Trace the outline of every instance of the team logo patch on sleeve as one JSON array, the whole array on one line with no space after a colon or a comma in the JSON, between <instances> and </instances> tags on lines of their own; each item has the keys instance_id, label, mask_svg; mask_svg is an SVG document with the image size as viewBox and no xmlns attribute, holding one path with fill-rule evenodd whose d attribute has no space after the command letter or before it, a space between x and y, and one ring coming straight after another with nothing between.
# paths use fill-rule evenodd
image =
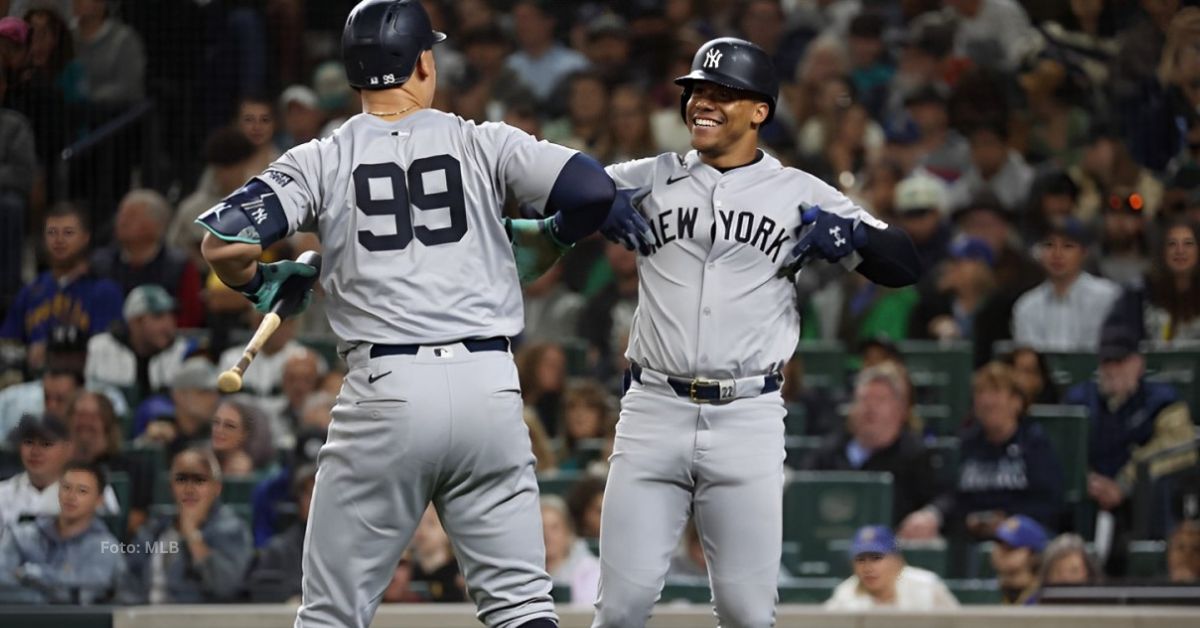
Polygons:
<instances>
[{"instance_id":1,"label":"team logo patch on sleeve","mask_svg":"<svg viewBox=\"0 0 1200 628\"><path fill-rule=\"evenodd\" d=\"M285 187L293 183L293 178L289 175L274 169L265 171L264 176L268 178L281 187Z\"/></svg>"}]
</instances>

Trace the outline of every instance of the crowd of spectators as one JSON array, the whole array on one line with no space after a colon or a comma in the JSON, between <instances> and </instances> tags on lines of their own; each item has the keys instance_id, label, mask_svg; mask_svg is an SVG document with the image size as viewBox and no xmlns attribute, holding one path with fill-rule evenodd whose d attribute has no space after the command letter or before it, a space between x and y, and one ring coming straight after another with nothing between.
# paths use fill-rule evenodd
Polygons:
<instances>
[{"instance_id":1,"label":"crowd of spectators","mask_svg":"<svg viewBox=\"0 0 1200 628\"><path fill-rule=\"evenodd\" d=\"M957 603L936 574L904 563L903 544L942 540L992 543L990 561L1007 602L1036 602L1041 586L1127 575L1118 545L1131 533L1138 463L1152 459L1152 479L1194 470L1195 411L1179 388L1149 376L1144 350L1200 343L1200 8L1185 0L619 0L615 2L421 0L448 40L435 49L439 79L436 107L476 121L502 121L610 163L690 148L673 78L686 73L697 46L711 37L737 34L769 52L783 86L775 119L760 130L765 150L820 177L913 239L926 269L919 285L895 290L814 263L796 286L804 339L842 343L858 374L809 386L802 358L787 364L783 397L808 415L803 434L822 443L788 465L803 470L888 471L894 478L891 514L851 538L853 577L834 592L830 607L948 607ZM299 595L299 561L317 457L344 374L317 296L308 313L285 322L260 353L239 396L219 395L215 379L259 320L244 298L220 284L201 258L194 218L294 145L328 135L359 108L337 60L340 28L353 0L129 1L0 0L0 429L11 443L0 455L0 603L291 601ZM526 331L514 344L526 415L541 478L566 482L542 503L549 572L583 604L595 596L597 539L607 457L615 434L630 324L639 295L636 254L593 237L525 290ZM958 473L942 474L914 382L897 343L910 340L969 344L974 371L966 414L955 417ZM430 508L382 598L387 602L460 601L467 595L449 541ZM1029 418L1032 403L1085 407L1090 427L1083 470L1066 467L1049 434ZM1200 580L1199 513L1182 509L1155 531L1169 545L1160 577L1176 581ZM1098 377L1061 391L1045 355L1093 351ZM1083 502L1116 527L1102 544L1065 503L1069 476L1086 473ZM701 539L690 524L671 569L681 582L705 576ZM320 246L310 234L299 234L264 253L272 261Z\"/></svg>"}]
</instances>

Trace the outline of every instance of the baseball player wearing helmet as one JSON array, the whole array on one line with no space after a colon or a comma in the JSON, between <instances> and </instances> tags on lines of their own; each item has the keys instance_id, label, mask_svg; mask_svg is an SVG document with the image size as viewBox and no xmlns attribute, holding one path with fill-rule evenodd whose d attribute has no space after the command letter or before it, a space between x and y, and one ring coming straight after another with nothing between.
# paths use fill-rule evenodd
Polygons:
<instances>
[{"instance_id":1,"label":"baseball player wearing helmet","mask_svg":"<svg viewBox=\"0 0 1200 628\"><path fill-rule=\"evenodd\" d=\"M683 157L671 153L608 167L619 191L603 231L610 239L638 249L639 297L626 354L630 363L602 511L600 593L593 627L643 627L661 590L673 551L692 513L702 542L720 626L751 628L773 626L781 552L785 408L780 393L782 367L795 351L800 327L793 277L810 258L840 263L883 285L898 286L915 283L920 262L906 234L877 220L833 188L804 172L786 166L757 148L758 129L773 117L778 87L768 55L750 42L724 37L704 44L694 57L691 73L676 80L683 88L680 110L691 132L693 150Z\"/></svg>"},{"instance_id":2,"label":"baseball player wearing helmet","mask_svg":"<svg viewBox=\"0 0 1200 628\"><path fill-rule=\"evenodd\" d=\"M364 112L351 118L329 138L298 145L197 221L207 229L202 251L222 280L269 309L287 278L306 271L303 265L285 262L272 265L256 263L263 248L303 227L318 230L325 258L319 279L328 297L327 314L349 369L334 410L327 442L321 450L304 547L302 600L296 627L367 627L423 512L431 501L452 541L480 621L493 628L545 628L555 626L532 453L509 338L522 331L523 317L519 277L535 277L572 244L599 228L613 203L614 185L597 162L575 151L543 142L504 124L475 124L431 108L437 74L433 45L442 40L418 0L364 0L351 11L343 33L343 55L349 82L360 91ZM502 221L501 210L509 193L550 218Z\"/></svg>"}]
</instances>

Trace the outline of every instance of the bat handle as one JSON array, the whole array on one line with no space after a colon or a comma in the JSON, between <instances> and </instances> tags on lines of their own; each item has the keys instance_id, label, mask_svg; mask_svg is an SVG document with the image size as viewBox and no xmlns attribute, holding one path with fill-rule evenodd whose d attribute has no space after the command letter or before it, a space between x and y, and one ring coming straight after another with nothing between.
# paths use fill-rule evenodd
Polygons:
<instances>
[{"instance_id":1,"label":"bat handle","mask_svg":"<svg viewBox=\"0 0 1200 628\"><path fill-rule=\"evenodd\" d=\"M242 375L265 343L278 328L282 320L278 313L270 312L264 316L254 335L249 342L244 353L232 370Z\"/></svg>"}]
</instances>

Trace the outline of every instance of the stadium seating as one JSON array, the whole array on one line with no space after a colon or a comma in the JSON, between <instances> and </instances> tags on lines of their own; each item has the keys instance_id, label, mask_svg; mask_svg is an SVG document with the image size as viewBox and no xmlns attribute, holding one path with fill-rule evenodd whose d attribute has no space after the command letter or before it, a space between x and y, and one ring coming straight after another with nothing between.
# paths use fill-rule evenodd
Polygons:
<instances>
[{"instance_id":1,"label":"stadium seating","mask_svg":"<svg viewBox=\"0 0 1200 628\"><path fill-rule=\"evenodd\" d=\"M1200 365L1200 344L1190 344L1184 346L1168 348L1158 348L1145 352L1148 373L1155 380L1170 383L1176 387L1182 397L1187 400L1193 421L1200 425L1200 382L1196 382L1198 369Z\"/></svg>"},{"instance_id":2,"label":"stadium seating","mask_svg":"<svg viewBox=\"0 0 1200 628\"><path fill-rule=\"evenodd\" d=\"M785 432L788 436L804 436L806 432L807 416L807 411L805 405L798 403L786 403Z\"/></svg>"},{"instance_id":3,"label":"stadium seating","mask_svg":"<svg viewBox=\"0 0 1200 628\"><path fill-rule=\"evenodd\" d=\"M544 495L552 495L565 496L570 490L584 475L583 471L573 470L569 471L559 470L554 472L539 474L537 479L539 487L540 493Z\"/></svg>"},{"instance_id":4,"label":"stadium seating","mask_svg":"<svg viewBox=\"0 0 1200 628\"><path fill-rule=\"evenodd\" d=\"M890 523L892 507L892 478L891 473L827 471L803 471L792 473L785 487L783 508L784 516L784 541L797 543L799 550L799 562L785 565L796 576L826 576L831 570L827 547L830 541L850 538L856 529L864 525Z\"/></svg>"},{"instance_id":5,"label":"stadium seating","mask_svg":"<svg viewBox=\"0 0 1200 628\"><path fill-rule=\"evenodd\" d=\"M1086 408L1078 406L1058 405L1031 405L1028 411L1029 419L1040 425L1054 446L1065 475L1065 498L1068 504L1076 504L1082 501L1086 495L1087 450L1089 422Z\"/></svg>"},{"instance_id":6,"label":"stadium seating","mask_svg":"<svg viewBox=\"0 0 1200 628\"><path fill-rule=\"evenodd\" d=\"M1128 543L1128 577L1133 578L1156 579L1163 579L1167 571L1167 562L1166 558L1167 542L1160 540L1139 540Z\"/></svg>"},{"instance_id":7,"label":"stadium seating","mask_svg":"<svg viewBox=\"0 0 1200 628\"><path fill-rule=\"evenodd\" d=\"M785 438L786 462L787 466L796 469L801 469L807 459L822 447L826 440L824 437L816 436L789 436Z\"/></svg>"},{"instance_id":8,"label":"stadium seating","mask_svg":"<svg viewBox=\"0 0 1200 628\"><path fill-rule=\"evenodd\" d=\"M119 513L115 515L109 515L105 517L105 522L109 527L111 532L119 539L124 538L127 527L129 514L131 493L131 483L129 475L124 472L109 472L108 477L108 482L116 496L120 509Z\"/></svg>"},{"instance_id":9,"label":"stadium seating","mask_svg":"<svg viewBox=\"0 0 1200 628\"><path fill-rule=\"evenodd\" d=\"M955 413L950 404L935 403L933 404L916 404L913 408L913 414L920 420L922 433L938 436L953 436L957 434L966 414L962 413Z\"/></svg>"},{"instance_id":10,"label":"stadium seating","mask_svg":"<svg viewBox=\"0 0 1200 628\"><path fill-rule=\"evenodd\" d=\"M959 438L952 436L940 436L942 437L926 438L924 442L925 447L931 451L932 463L944 485L948 487L956 486L958 482L958 473L961 454Z\"/></svg>"},{"instance_id":11,"label":"stadium seating","mask_svg":"<svg viewBox=\"0 0 1200 628\"><path fill-rule=\"evenodd\" d=\"M847 371L846 363L848 352L840 342L833 340L804 340L799 343L796 352L802 363L804 375L804 387L812 388L840 389L845 386Z\"/></svg>"},{"instance_id":12,"label":"stadium seating","mask_svg":"<svg viewBox=\"0 0 1200 628\"><path fill-rule=\"evenodd\" d=\"M902 354L916 392L916 400L923 403L939 403L949 405L951 417L964 417L970 408L973 350L969 342L949 342L906 340L897 344Z\"/></svg>"},{"instance_id":13,"label":"stadium seating","mask_svg":"<svg viewBox=\"0 0 1200 628\"><path fill-rule=\"evenodd\" d=\"M997 582L992 579L969 579L965 580L946 580L947 586L962 605L993 605L1002 603L1002 597Z\"/></svg>"}]
</instances>

